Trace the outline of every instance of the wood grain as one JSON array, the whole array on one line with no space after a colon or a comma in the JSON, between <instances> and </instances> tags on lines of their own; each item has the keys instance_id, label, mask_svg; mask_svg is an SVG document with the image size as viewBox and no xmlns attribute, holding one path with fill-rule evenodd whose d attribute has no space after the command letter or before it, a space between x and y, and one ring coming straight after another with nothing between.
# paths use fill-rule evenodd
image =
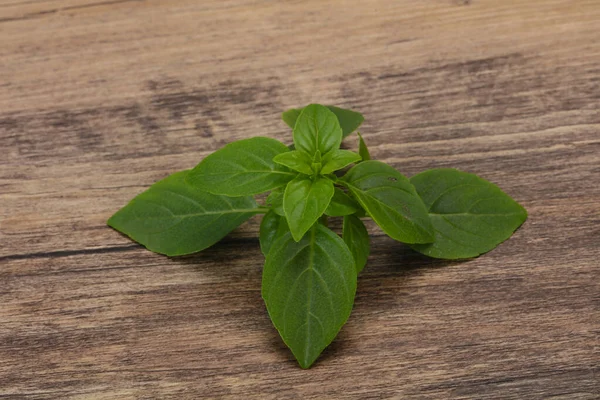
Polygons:
<instances>
[{"instance_id":1,"label":"wood grain","mask_svg":"<svg viewBox=\"0 0 600 400\"><path fill-rule=\"evenodd\" d=\"M600 395L600 5L597 0L545 0L315 1L1 0L0 13L0 398L55 399L339 398L474 399L597 399ZM262 135L290 142L289 132L278 116L285 108L318 102L356 108L367 117L362 130L373 157L390 163L407 175L439 166L455 167L491 179L528 209L530 218L511 239L484 256L464 263L429 260L384 236L371 224L372 256L360 279L354 312L338 337L311 370L300 370L269 322L260 294L262 260L257 239L259 218L248 222L215 247L195 256L171 259L150 253L104 225L107 218L145 187L175 171L192 167L204 156L232 140Z\"/></svg>"}]
</instances>

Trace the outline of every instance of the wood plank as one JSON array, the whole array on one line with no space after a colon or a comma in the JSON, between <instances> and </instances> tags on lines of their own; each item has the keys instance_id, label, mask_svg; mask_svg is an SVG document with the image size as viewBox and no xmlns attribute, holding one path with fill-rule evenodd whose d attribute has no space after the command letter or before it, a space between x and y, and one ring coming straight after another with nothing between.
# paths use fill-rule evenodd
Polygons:
<instances>
[{"instance_id":1,"label":"wood plank","mask_svg":"<svg viewBox=\"0 0 600 400\"><path fill-rule=\"evenodd\" d=\"M600 266L598 262L600 239L600 7L597 0L350 1L324 2L192 1L7 0L0 2L0 327L0 398L110 399L115 398L291 398L596 399L600 391ZM260 135L290 141L289 130L279 119L280 111L314 101L356 108L367 117L362 131L374 158L388 162L409 176L428 168L453 167L475 173L496 183L529 210L529 220L509 241L482 257L462 263L430 260L391 240L371 223L372 254L359 282L356 305L348 324L312 369L301 371L269 322L260 294L262 257L256 240L260 218L251 219L214 248L193 256L171 259L150 253L104 225L109 216L147 186L177 170L191 168L207 154L234 140ZM357 148L352 138L344 146Z\"/></svg>"}]
</instances>

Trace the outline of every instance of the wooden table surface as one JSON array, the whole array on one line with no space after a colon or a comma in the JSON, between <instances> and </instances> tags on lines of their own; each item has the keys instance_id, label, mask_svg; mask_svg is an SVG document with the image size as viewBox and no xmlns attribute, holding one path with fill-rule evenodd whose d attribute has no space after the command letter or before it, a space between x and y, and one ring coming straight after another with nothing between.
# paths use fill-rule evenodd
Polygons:
<instances>
[{"instance_id":1,"label":"wooden table surface","mask_svg":"<svg viewBox=\"0 0 600 400\"><path fill-rule=\"evenodd\" d=\"M598 399L600 386L600 0L257 1L247 0L0 0L0 399L196 399L200 398L333 399ZM359 280L355 307L348 324L311 370L301 370L270 323L260 293L262 259L257 238L259 216L232 233L220 245L193 256L171 259L150 252L104 225L109 216L152 183L177 170L190 168L206 155L233 140L261 135L290 142L290 131L279 118L282 110L314 102L358 109L366 118L362 131L374 157L392 164L407 176L432 167L454 167L477 174L496 183L529 210L529 219L511 239L482 257L462 263L431 260L386 237L371 224L372 254ZM353 138L346 147L357 148Z\"/></svg>"}]
</instances>

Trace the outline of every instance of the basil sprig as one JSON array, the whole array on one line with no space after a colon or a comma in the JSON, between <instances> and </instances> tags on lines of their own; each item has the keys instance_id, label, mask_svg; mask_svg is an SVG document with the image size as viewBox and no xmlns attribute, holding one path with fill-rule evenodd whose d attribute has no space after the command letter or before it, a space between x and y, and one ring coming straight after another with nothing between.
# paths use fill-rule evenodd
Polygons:
<instances>
[{"instance_id":1,"label":"basil sprig","mask_svg":"<svg viewBox=\"0 0 600 400\"><path fill-rule=\"evenodd\" d=\"M233 142L203 159L194 169L174 173L137 196L108 220L109 225L155 252L171 256L177 256L197 252L211 246L255 214L265 214L260 227L260 247L266 259L263 272L262 293L271 320L303 369L310 367L322 352L335 338L349 316L353 307L358 275L366 265L370 250L370 239L363 220L370 218L391 238L409 244L413 249L430 257L449 259L472 258L489 251L508 238L528 218L525 209L495 185L475 175L452 169L433 169L407 178L390 165L372 159L363 137L359 134L359 153L339 148L342 140L362 124L363 116L357 112L336 107L312 104L305 107L284 112L282 118L293 130L293 147L267 137L256 137ZM328 218L343 217L341 237L328 227ZM259 205L253 196L270 191L264 205Z\"/></svg>"}]
</instances>

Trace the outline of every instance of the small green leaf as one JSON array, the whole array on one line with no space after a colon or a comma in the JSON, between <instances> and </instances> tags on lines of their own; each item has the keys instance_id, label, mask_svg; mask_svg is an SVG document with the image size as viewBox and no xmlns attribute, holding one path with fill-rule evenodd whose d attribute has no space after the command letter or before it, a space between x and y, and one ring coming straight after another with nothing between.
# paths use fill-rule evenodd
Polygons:
<instances>
[{"instance_id":1,"label":"small green leaf","mask_svg":"<svg viewBox=\"0 0 600 400\"><path fill-rule=\"evenodd\" d=\"M359 113L354 111L333 106L327 106L337 117L340 123L344 138L356 130L364 121L364 117Z\"/></svg>"},{"instance_id":2,"label":"small green leaf","mask_svg":"<svg viewBox=\"0 0 600 400\"><path fill-rule=\"evenodd\" d=\"M284 153L279 154L273 158L273 161L277 163L288 167L293 170L304 174L311 175L313 172L311 168L312 160L310 156L308 156L306 152L295 150Z\"/></svg>"},{"instance_id":3,"label":"small green leaf","mask_svg":"<svg viewBox=\"0 0 600 400\"><path fill-rule=\"evenodd\" d=\"M285 213L283 209L283 199L284 189L279 188L272 191L268 196L266 200L267 205L277 214L281 216L285 216Z\"/></svg>"},{"instance_id":4,"label":"small green leaf","mask_svg":"<svg viewBox=\"0 0 600 400\"><path fill-rule=\"evenodd\" d=\"M361 156L351 151L338 149L329 153L324 157L323 162L323 166L320 172L321 174L325 175L341 169L353 163L357 162L361 160Z\"/></svg>"},{"instance_id":5,"label":"small green leaf","mask_svg":"<svg viewBox=\"0 0 600 400\"><path fill-rule=\"evenodd\" d=\"M366 264L370 251L370 240L367 229L362 221L357 217L353 215L346 215L343 220L343 227L342 236L344 241L350 250L356 263L357 273L361 272Z\"/></svg>"},{"instance_id":6,"label":"small green leaf","mask_svg":"<svg viewBox=\"0 0 600 400\"><path fill-rule=\"evenodd\" d=\"M406 243L431 243L434 238L434 231L425 206L408 179L392 167L379 161L365 161L354 166L342 179L355 197L365 210L382 229L388 235L394 239Z\"/></svg>"},{"instance_id":7,"label":"small green leaf","mask_svg":"<svg viewBox=\"0 0 600 400\"><path fill-rule=\"evenodd\" d=\"M265 257L267 256L273 243L279 238L283 236L289 229L285 218L277 214L271 209L262 219L260 227L260 235L259 237L261 250Z\"/></svg>"},{"instance_id":8,"label":"small green leaf","mask_svg":"<svg viewBox=\"0 0 600 400\"><path fill-rule=\"evenodd\" d=\"M294 128L293 135L295 145L297 150L301 150L312 156L319 150L322 155L339 148L342 138L342 131L339 123L335 115L330 110L323 106L316 104L312 104L305 107L298 118Z\"/></svg>"},{"instance_id":9,"label":"small green leaf","mask_svg":"<svg viewBox=\"0 0 600 400\"><path fill-rule=\"evenodd\" d=\"M284 195L283 202L283 206L288 223L294 240L300 241L303 236L324 212L327 208L334 193L334 189L333 182L327 178L321 177L310 178L305 176L299 176L287 184Z\"/></svg>"},{"instance_id":10,"label":"small green leaf","mask_svg":"<svg viewBox=\"0 0 600 400\"><path fill-rule=\"evenodd\" d=\"M336 115L342 129L342 134L344 138L356 130L361 125L365 118L359 113L354 111L333 106L325 106ZM283 120L290 128L294 129L298 117L303 109L302 107L298 109L292 109L285 111L282 115Z\"/></svg>"},{"instance_id":11,"label":"small green leaf","mask_svg":"<svg viewBox=\"0 0 600 400\"><path fill-rule=\"evenodd\" d=\"M333 217L338 217L353 214L357 212L362 207L341 189L336 187L333 196L329 205L325 212L326 215Z\"/></svg>"},{"instance_id":12,"label":"small green leaf","mask_svg":"<svg viewBox=\"0 0 600 400\"><path fill-rule=\"evenodd\" d=\"M290 128L294 129L297 120L303 109L304 108L300 108L296 109L292 108L282 113L282 119Z\"/></svg>"},{"instance_id":13,"label":"small green leaf","mask_svg":"<svg viewBox=\"0 0 600 400\"><path fill-rule=\"evenodd\" d=\"M149 189L134 198L131 202L112 216L108 221L108 225L123 233L152 251L171 256L188 254L200 251L211 246L253 215L262 212L252 197L238 197L232 198L220 195L215 195L201 191L187 184L185 180L190 171L180 171L152 185Z\"/></svg>"},{"instance_id":14,"label":"small green leaf","mask_svg":"<svg viewBox=\"0 0 600 400\"><path fill-rule=\"evenodd\" d=\"M320 150L317 150L314 155L312 161L311 165L311 169L313 174L320 174L322 167L322 159Z\"/></svg>"},{"instance_id":15,"label":"small green leaf","mask_svg":"<svg viewBox=\"0 0 600 400\"><path fill-rule=\"evenodd\" d=\"M371 159L369 151L367 146L360 132L357 132L359 139L359 154L361 157L363 161L367 161Z\"/></svg>"},{"instance_id":16,"label":"small green leaf","mask_svg":"<svg viewBox=\"0 0 600 400\"><path fill-rule=\"evenodd\" d=\"M322 155L320 150L317 150L314 154L313 159L312 157L312 162L315 163L321 163L322 161Z\"/></svg>"},{"instance_id":17,"label":"small green leaf","mask_svg":"<svg viewBox=\"0 0 600 400\"><path fill-rule=\"evenodd\" d=\"M283 186L297 175L285 167L274 162L273 159L276 155L290 151L287 147L279 141L264 137L256 137L230 143L219 150L208 156L191 171L188 177L188 182L196 187L214 194L221 194L229 196L241 196L257 194Z\"/></svg>"},{"instance_id":18,"label":"small green leaf","mask_svg":"<svg viewBox=\"0 0 600 400\"><path fill-rule=\"evenodd\" d=\"M356 289L357 274L351 252L341 238L323 225L316 223L300 242L295 242L289 232L284 235L273 244L266 258L262 282L262 293L270 318L283 340L293 353L302 368L309 368L321 353L333 340L350 315L353 306Z\"/></svg>"},{"instance_id":19,"label":"small green leaf","mask_svg":"<svg viewBox=\"0 0 600 400\"><path fill-rule=\"evenodd\" d=\"M472 258L489 251L510 237L515 230L527 219L527 213L525 209L495 185L473 174L463 172L453 169L434 169L423 172L412 177L411 181L427 207L435 232L435 242L428 244L412 245L413 249L431 257L449 259Z\"/></svg>"}]
</instances>

